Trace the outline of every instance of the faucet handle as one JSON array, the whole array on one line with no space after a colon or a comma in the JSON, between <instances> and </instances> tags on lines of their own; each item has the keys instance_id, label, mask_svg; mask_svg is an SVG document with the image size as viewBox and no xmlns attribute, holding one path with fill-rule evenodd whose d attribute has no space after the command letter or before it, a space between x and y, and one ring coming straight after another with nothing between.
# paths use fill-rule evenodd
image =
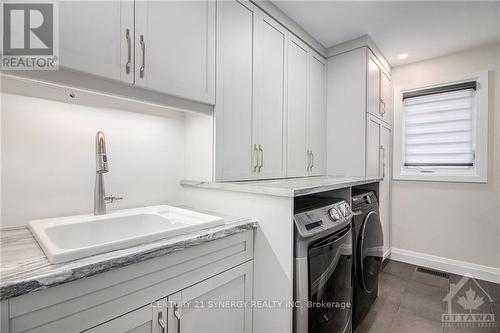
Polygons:
<instances>
[{"instance_id":1,"label":"faucet handle","mask_svg":"<svg viewBox=\"0 0 500 333\"><path fill-rule=\"evenodd\" d=\"M123 197L112 194L111 195L107 195L104 197L104 201L107 203L113 203L114 201L123 200Z\"/></svg>"}]
</instances>

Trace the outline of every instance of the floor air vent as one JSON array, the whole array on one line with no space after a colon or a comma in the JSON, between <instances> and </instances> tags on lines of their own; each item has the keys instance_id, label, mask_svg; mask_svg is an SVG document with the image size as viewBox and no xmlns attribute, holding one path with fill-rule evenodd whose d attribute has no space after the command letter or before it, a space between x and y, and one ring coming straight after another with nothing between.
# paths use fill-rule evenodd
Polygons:
<instances>
[{"instance_id":1,"label":"floor air vent","mask_svg":"<svg viewBox=\"0 0 500 333\"><path fill-rule=\"evenodd\" d=\"M450 278L449 274L443 272L437 271L430 269L421 267L417 267L417 271L420 272L432 275L443 278L448 279Z\"/></svg>"}]
</instances>

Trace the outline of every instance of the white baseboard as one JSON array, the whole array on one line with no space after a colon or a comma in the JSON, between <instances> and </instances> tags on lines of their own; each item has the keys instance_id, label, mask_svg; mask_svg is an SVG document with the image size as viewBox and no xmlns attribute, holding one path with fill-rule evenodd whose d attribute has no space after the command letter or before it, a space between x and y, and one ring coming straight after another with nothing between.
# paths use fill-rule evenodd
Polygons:
<instances>
[{"instance_id":1,"label":"white baseboard","mask_svg":"<svg viewBox=\"0 0 500 333\"><path fill-rule=\"evenodd\" d=\"M391 254L391 250L393 249L389 248L383 255L383 260L387 259L390 255Z\"/></svg>"},{"instance_id":2,"label":"white baseboard","mask_svg":"<svg viewBox=\"0 0 500 333\"><path fill-rule=\"evenodd\" d=\"M500 283L500 268L493 267L475 264L467 262L435 256L403 249L393 248L392 247L389 258L394 260L412 264L455 274L462 275L469 274L473 277L479 279L496 283Z\"/></svg>"}]
</instances>

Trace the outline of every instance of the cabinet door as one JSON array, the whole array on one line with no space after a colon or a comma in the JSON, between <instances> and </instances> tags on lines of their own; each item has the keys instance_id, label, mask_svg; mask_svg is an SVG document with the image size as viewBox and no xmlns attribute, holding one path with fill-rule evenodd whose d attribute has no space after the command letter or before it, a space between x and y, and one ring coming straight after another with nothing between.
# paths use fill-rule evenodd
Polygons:
<instances>
[{"instance_id":1,"label":"cabinet door","mask_svg":"<svg viewBox=\"0 0 500 333\"><path fill-rule=\"evenodd\" d=\"M114 80L119 80L129 83L133 83L134 73L133 67L134 27L134 1L121 0L123 1L59 1L59 48L60 66L69 69L99 76Z\"/></svg>"},{"instance_id":2,"label":"cabinet door","mask_svg":"<svg viewBox=\"0 0 500 333\"><path fill-rule=\"evenodd\" d=\"M252 301L252 277L253 263L249 262L236 267L183 290L169 297L168 328L168 333L196 333L200 332L235 333L250 333L252 329L252 308L241 304L242 301ZM240 306L231 305L231 302L240 302Z\"/></svg>"},{"instance_id":3,"label":"cabinet door","mask_svg":"<svg viewBox=\"0 0 500 333\"><path fill-rule=\"evenodd\" d=\"M384 253L385 255L390 248L391 244L391 232L390 228L391 222L390 220L391 216L390 212L391 208L391 149L392 131L390 127L381 123L380 130L381 162L381 171L383 179L380 183L379 187L380 211L380 217L384 233Z\"/></svg>"},{"instance_id":4,"label":"cabinet door","mask_svg":"<svg viewBox=\"0 0 500 333\"><path fill-rule=\"evenodd\" d=\"M311 51L310 62L309 93L308 131L308 146L311 153L311 158L310 175L323 175L326 171L326 61L320 56Z\"/></svg>"},{"instance_id":5,"label":"cabinet door","mask_svg":"<svg viewBox=\"0 0 500 333\"><path fill-rule=\"evenodd\" d=\"M308 49L306 45L296 38L290 35L288 63L288 100L287 98L288 112L287 143L287 176L292 177L298 177L307 175L308 158L307 147L307 130L308 90Z\"/></svg>"},{"instance_id":6,"label":"cabinet door","mask_svg":"<svg viewBox=\"0 0 500 333\"><path fill-rule=\"evenodd\" d=\"M217 103L215 107L216 137L216 179L221 181L251 179L256 162L256 155L252 143L252 128L254 95L253 91L254 55L254 8L250 3L242 3L235 1L219 1L218 6L218 42L217 83Z\"/></svg>"},{"instance_id":7,"label":"cabinet door","mask_svg":"<svg viewBox=\"0 0 500 333\"><path fill-rule=\"evenodd\" d=\"M257 178L267 178L284 177L286 172L285 131L284 133L285 117L286 62L286 54L288 38L288 33L283 27L267 15L259 13L260 18L256 35L258 55L256 63L256 85L253 89L257 92L254 114L254 143L261 147L260 165L262 165L256 174Z\"/></svg>"},{"instance_id":8,"label":"cabinet door","mask_svg":"<svg viewBox=\"0 0 500 333\"><path fill-rule=\"evenodd\" d=\"M380 69L374 56L370 51L368 54L368 75L367 98L367 112L379 117L380 115Z\"/></svg>"},{"instance_id":9,"label":"cabinet door","mask_svg":"<svg viewBox=\"0 0 500 333\"><path fill-rule=\"evenodd\" d=\"M149 0L136 2L136 82L138 86L161 92L210 104L215 104L215 41L216 5L214 0L184 1L161 1Z\"/></svg>"},{"instance_id":10,"label":"cabinet door","mask_svg":"<svg viewBox=\"0 0 500 333\"><path fill-rule=\"evenodd\" d=\"M110 321L86 331L84 333L151 333L160 331L158 326L154 319L153 310L151 306L147 305Z\"/></svg>"},{"instance_id":11,"label":"cabinet door","mask_svg":"<svg viewBox=\"0 0 500 333\"><path fill-rule=\"evenodd\" d=\"M388 77L386 73L381 73L381 101L380 110L381 118L391 126L393 122L393 108L392 91L392 87L390 78Z\"/></svg>"},{"instance_id":12,"label":"cabinet door","mask_svg":"<svg viewBox=\"0 0 500 333\"><path fill-rule=\"evenodd\" d=\"M367 119L366 150L366 177L381 177L380 168L380 151L381 153L380 144L380 121L372 115L368 115Z\"/></svg>"}]
</instances>

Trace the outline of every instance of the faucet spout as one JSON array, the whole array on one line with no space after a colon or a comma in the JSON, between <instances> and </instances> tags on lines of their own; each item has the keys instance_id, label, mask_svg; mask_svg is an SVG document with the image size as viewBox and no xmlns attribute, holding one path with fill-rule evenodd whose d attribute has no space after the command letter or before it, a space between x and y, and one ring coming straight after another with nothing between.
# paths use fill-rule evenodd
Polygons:
<instances>
[{"instance_id":1,"label":"faucet spout","mask_svg":"<svg viewBox=\"0 0 500 333\"><path fill-rule=\"evenodd\" d=\"M106 173L109 171L108 166L105 138L104 134L102 131L98 131L96 135L96 172L99 173Z\"/></svg>"},{"instance_id":2,"label":"faucet spout","mask_svg":"<svg viewBox=\"0 0 500 333\"><path fill-rule=\"evenodd\" d=\"M106 214L106 204L115 202L113 201L124 199L118 196L112 195L105 195L104 176L109 170L108 165L108 161L106 149L105 137L103 132L99 131L96 135L96 177L94 193L94 215L101 215Z\"/></svg>"}]
</instances>

